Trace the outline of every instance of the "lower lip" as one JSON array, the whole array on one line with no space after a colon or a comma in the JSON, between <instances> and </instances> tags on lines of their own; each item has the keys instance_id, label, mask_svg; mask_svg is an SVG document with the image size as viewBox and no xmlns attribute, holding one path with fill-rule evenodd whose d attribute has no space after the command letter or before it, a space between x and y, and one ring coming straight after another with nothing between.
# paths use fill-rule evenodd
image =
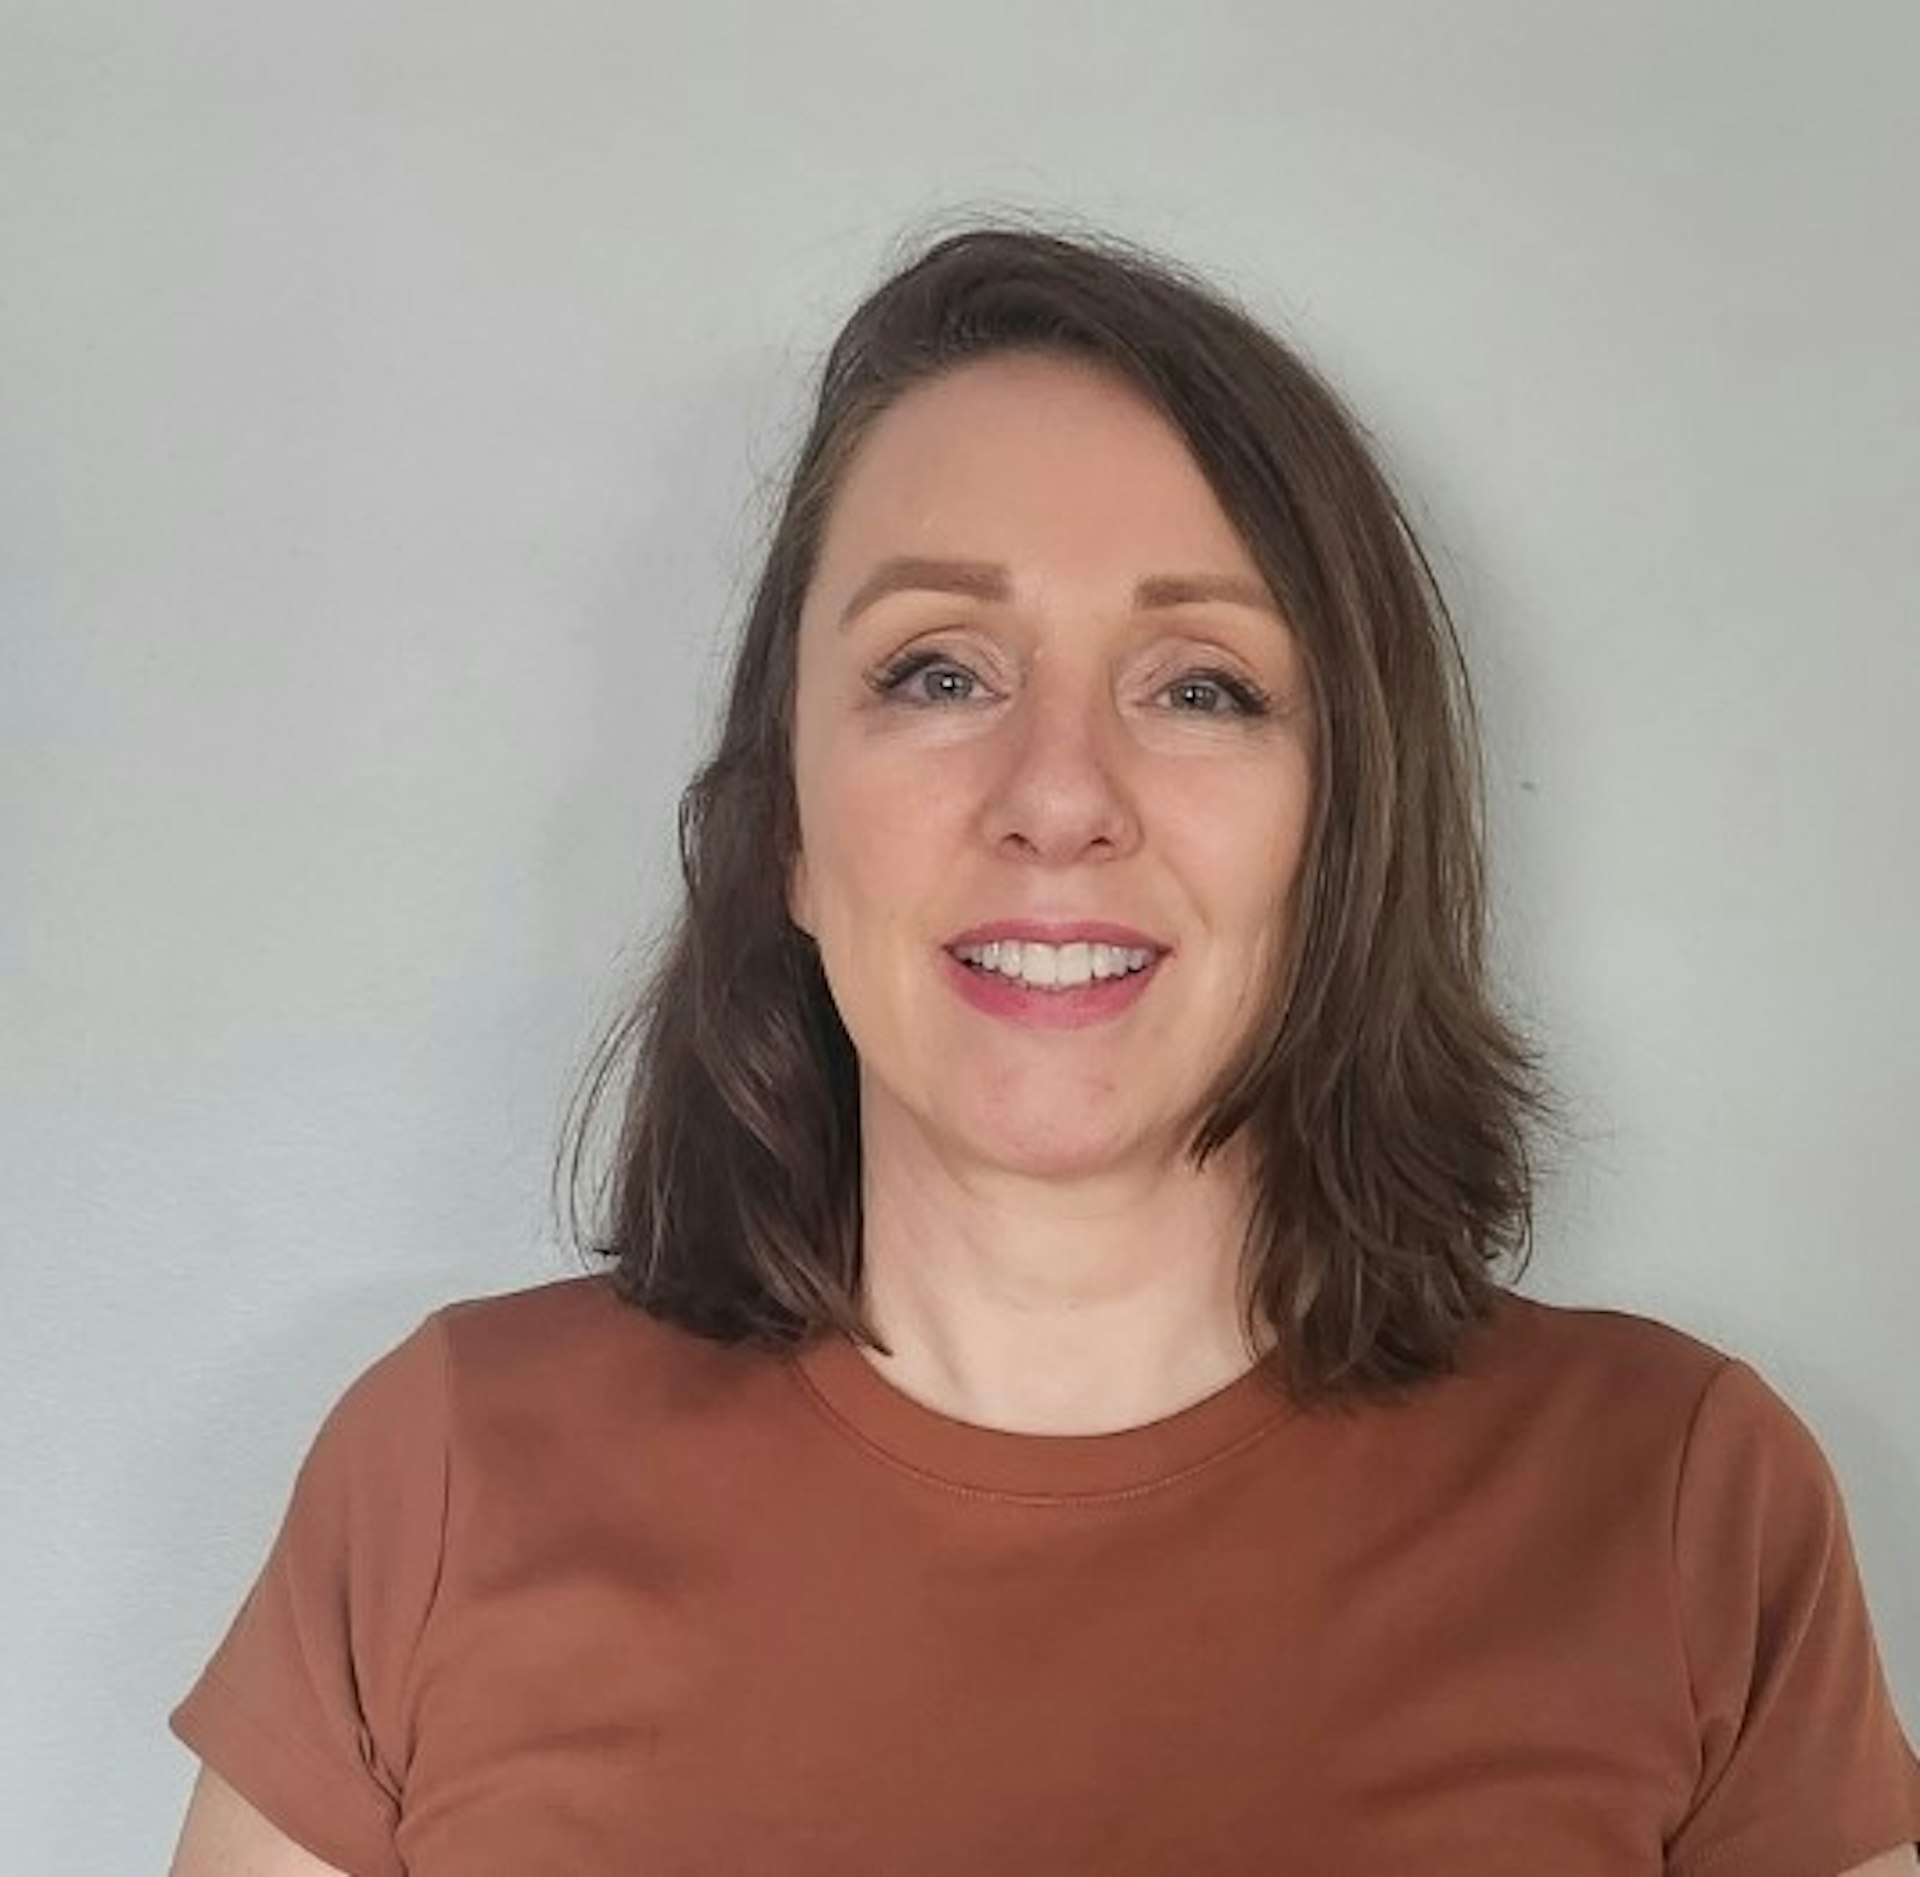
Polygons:
<instances>
[{"instance_id":1,"label":"lower lip","mask_svg":"<svg viewBox=\"0 0 1920 1877\"><path fill-rule=\"evenodd\" d=\"M1136 1004L1160 966L1158 957L1144 969L1113 979L1095 979L1071 988L1046 990L1027 986L996 972L983 972L967 965L949 953L942 954L951 983L968 1003L987 1014L1030 1027L1070 1029L1091 1026L1117 1017Z\"/></svg>"}]
</instances>

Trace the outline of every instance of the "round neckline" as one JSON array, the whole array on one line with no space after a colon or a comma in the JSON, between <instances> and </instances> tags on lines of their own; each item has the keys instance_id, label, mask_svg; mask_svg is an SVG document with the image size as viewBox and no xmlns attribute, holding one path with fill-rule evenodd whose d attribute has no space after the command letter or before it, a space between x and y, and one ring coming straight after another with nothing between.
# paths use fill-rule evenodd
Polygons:
<instances>
[{"instance_id":1,"label":"round neckline","mask_svg":"<svg viewBox=\"0 0 1920 1877\"><path fill-rule=\"evenodd\" d=\"M1271 1352L1217 1391L1161 1419L1112 1432L1068 1435L1011 1432L952 1418L907 1394L886 1378L844 1332L832 1331L815 1336L789 1357L795 1374L815 1404L840 1430L879 1458L948 1489L986 1496L1044 1500L1080 1500L1126 1496L1154 1490L1227 1458L1289 1417L1293 1405L1281 1379L1277 1354Z\"/></svg>"}]
</instances>

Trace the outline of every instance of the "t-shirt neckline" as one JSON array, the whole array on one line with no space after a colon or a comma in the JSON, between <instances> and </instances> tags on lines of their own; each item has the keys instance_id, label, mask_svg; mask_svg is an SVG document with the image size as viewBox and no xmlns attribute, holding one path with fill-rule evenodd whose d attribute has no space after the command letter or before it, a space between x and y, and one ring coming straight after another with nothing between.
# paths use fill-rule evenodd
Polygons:
<instances>
[{"instance_id":1,"label":"t-shirt neckline","mask_svg":"<svg viewBox=\"0 0 1920 1877\"><path fill-rule=\"evenodd\" d=\"M1161 1488L1227 1459L1276 1428L1293 1410L1273 1352L1218 1390L1164 1418L1124 1430L1088 1435L1027 1434L989 1428L945 1415L904 1392L887 1379L843 1332L829 1330L814 1337L793 1354L792 1367L803 1389L830 1421L876 1457L943 1487L990 1496L1062 1500L1129 1496Z\"/></svg>"}]
</instances>

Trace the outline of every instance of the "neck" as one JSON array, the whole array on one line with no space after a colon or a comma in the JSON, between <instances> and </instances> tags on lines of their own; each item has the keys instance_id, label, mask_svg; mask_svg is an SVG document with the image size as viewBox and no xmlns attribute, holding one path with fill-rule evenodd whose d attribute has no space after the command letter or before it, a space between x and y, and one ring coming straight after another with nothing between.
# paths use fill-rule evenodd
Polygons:
<instances>
[{"instance_id":1,"label":"neck","mask_svg":"<svg viewBox=\"0 0 1920 1877\"><path fill-rule=\"evenodd\" d=\"M1172 1164L1068 1182L956 1166L919 1137L893 1138L884 1130L865 1141L863 1282L870 1318L893 1354L868 1358L893 1385L941 1413L985 1427L1025 1433L1092 1434L1145 1425L1205 1399L1247 1371L1272 1340L1248 1347L1236 1292L1249 1186L1243 1164L1229 1149L1198 1171L1183 1157Z\"/></svg>"}]
</instances>

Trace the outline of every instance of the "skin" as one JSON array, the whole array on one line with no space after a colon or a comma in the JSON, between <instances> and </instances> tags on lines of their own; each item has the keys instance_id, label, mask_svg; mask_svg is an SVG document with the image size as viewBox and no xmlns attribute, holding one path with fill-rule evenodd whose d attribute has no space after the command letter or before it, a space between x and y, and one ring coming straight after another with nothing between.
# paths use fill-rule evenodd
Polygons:
<instances>
[{"instance_id":1,"label":"skin","mask_svg":"<svg viewBox=\"0 0 1920 1877\"><path fill-rule=\"evenodd\" d=\"M804 852L790 892L795 918L814 934L862 1057L870 1279L895 1378L934 1404L993 1425L1071 1432L1135 1424L1206 1394L1246 1366L1228 1283L1245 1177L1229 1156L1197 1176L1180 1154L1195 1105L1249 1023L1305 834L1311 737L1297 652L1271 604L1136 605L1142 575L1258 576L1176 437L1129 393L1083 370L1005 360L959 373L904 400L875 427L843 490L803 622L795 741ZM974 1011L945 986L942 941L984 918L1036 914L1122 920L1172 947L1148 992L1124 1019L1075 1032L1028 1032ZM281 1833L224 1780L204 1769L194 1789L170 1877L345 1877ZM903 553L984 560L1006 570L1005 597L896 591L841 627L840 614L878 566ZM878 662L922 643L989 679L988 702L955 702L949 678L920 677L929 705L883 704L865 679ZM1170 686L1199 665L1250 673L1275 702L1268 718L1219 720ZM1843 1877L1900 1877L1920 1870L1910 1849L1860 1863Z\"/></svg>"},{"instance_id":2,"label":"skin","mask_svg":"<svg viewBox=\"0 0 1920 1877\"><path fill-rule=\"evenodd\" d=\"M240 1795L210 1771L203 1771L197 1783L169 1877L347 1877L346 1873L319 1861L286 1837ZM1912 1850L1900 1847L1844 1873L1840 1877L1910 1877L1920 1866Z\"/></svg>"},{"instance_id":3,"label":"skin","mask_svg":"<svg viewBox=\"0 0 1920 1877\"><path fill-rule=\"evenodd\" d=\"M794 921L812 935L860 1060L868 1294L895 1385L958 1417L1013 1431L1093 1433L1154 1420L1222 1387L1250 1363L1232 1292L1249 1182L1231 1150L1197 1173L1184 1152L1207 1094L1258 1019L1309 827L1314 730L1303 658L1249 554L1175 430L1131 390L1103 373L1052 358L1004 357L961 368L906 395L883 415L856 454L834 505L800 627L794 758L802 846L789 891ZM1145 992L1122 1016L1080 1028L1041 1027L982 1012L955 990L948 948L958 933L1004 920L1118 923L1164 949Z\"/></svg>"},{"instance_id":4,"label":"skin","mask_svg":"<svg viewBox=\"0 0 1920 1877\"><path fill-rule=\"evenodd\" d=\"M324 1863L288 1838L237 1791L209 1768L202 1768L194 1788L168 1877L347 1877L335 1867Z\"/></svg>"},{"instance_id":5,"label":"skin","mask_svg":"<svg viewBox=\"0 0 1920 1877\"><path fill-rule=\"evenodd\" d=\"M230 1786L209 1770L203 1770L196 1785L169 1877L348 1877L339 1868L324 1864L286 1837ZM1839 1877L1909 1877L1920 1868L1912 1850L1899 1847L1843 1873Z\"/></svg>"}]
</instances>

